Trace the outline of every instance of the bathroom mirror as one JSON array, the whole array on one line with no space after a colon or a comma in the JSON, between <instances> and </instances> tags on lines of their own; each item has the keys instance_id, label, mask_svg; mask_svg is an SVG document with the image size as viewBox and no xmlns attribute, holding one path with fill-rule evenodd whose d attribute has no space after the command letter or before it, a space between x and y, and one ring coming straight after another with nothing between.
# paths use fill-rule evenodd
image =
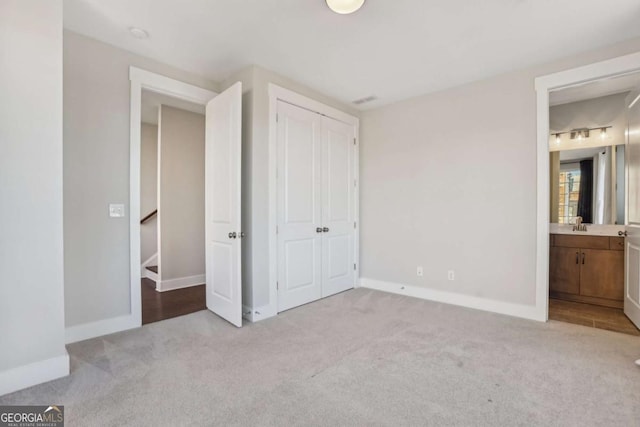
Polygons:
<instances>
[{"instance_id":1,"label":"bathroom mirror","mask_svg":"<svg viewBox=\"0 0 640 427\"><path fill-rule=\"evenodd\" d=\"M587 224L612 225L625 223L625 146L627 139L626 131L628 127L627 112L627 98L630 87L636 87L638 76L619 80L608 80L598 85L582 85L557 91L550 95L549 119L550 183L550 219L551 223L574 224L578 215Z\"/></svg>"},{"instance_id":2,"label":"bathroom mirror","mask_svg":"<svg viewBox=\"0 0 640 427\"><path fill-rule=\"evenodd\" d=\"M552 223L569 224L575 223L577 216L581 216L584 223L595 224L625 224L625 145L613 145L596 147L550 151L551 191L551 203L550 218Z\"/></svg>"}]
</instances>

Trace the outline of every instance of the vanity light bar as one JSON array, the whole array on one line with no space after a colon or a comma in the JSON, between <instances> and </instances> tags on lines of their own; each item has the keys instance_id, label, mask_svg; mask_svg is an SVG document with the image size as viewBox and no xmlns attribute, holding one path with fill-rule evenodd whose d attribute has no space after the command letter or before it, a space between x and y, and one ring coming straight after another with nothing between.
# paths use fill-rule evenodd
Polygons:
<instances>
[{"instance_id":1,"label":"vanity light bar","mask_svg":"<svg viewBox=\"0 0 640 427\"><path fill-rule=\"evenodd\" d=\"M561 140L561 135L570 134L570 138L573 140L576 139L581 140L585 138L589 138L590 132L596 130L600 130L600 134L603 139L607 136L607 129L613 128L611 126L603 126L605 127L586 128L574 129L570 131L559 132L555 132L550 135L555 137L557 145Z\"/></svg>"}]
</instances>

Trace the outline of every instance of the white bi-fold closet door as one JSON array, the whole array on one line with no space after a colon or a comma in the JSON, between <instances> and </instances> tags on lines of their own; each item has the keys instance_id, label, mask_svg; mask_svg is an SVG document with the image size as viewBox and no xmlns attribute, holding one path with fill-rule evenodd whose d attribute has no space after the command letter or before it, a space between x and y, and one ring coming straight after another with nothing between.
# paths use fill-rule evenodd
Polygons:
<instances>
[{"instance_id":1,"label":"white bi-fold closet door","mask_svg":"<svg viewBox=\"0 0 640 427\"><path fill-rule=\"evenodd\" d=\"M277 211L278 311L282 311L353 288L355 283L355 144L356 127L283 101L277 101Z\"/></svg>"}]
</instances>

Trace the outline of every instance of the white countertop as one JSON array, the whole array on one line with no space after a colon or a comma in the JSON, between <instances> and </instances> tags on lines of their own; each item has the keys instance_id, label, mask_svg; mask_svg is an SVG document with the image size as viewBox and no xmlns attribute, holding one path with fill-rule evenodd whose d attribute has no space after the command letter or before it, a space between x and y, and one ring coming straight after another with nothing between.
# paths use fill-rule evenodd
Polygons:
<instances>
[{"instance_id":1,"label":"white countertop","mask_svg":"<svg viewBox=\"0 0 640 427\"><path fill-rule=\"evenodd\" d=\"M587 232L581 231L573 231L573 225L567 224L550 223L549 233L552 234L590 235L597 236L618 236L618 232L625 229L624 225L602 225L586 224L587 228Z\"/></svg>"}]
</instances>

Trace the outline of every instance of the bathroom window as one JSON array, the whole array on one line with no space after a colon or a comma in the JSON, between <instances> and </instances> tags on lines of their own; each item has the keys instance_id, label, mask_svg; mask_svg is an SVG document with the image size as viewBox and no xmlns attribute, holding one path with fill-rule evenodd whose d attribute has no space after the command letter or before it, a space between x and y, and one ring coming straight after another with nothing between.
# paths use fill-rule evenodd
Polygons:
<instances>
[{"instance_id":1,"label":"bathroom window","mask_svg":"<svg viewBox=\"0 0 640 427\"><path fill-rule=\"evenodd\" d=\"M564 224L570 224L574 222L577 216L578 205L580 184L580 166L576 163L571 164L565 164L561 165L559 184L559 223Z\"/></svg>"}]
</instances>

